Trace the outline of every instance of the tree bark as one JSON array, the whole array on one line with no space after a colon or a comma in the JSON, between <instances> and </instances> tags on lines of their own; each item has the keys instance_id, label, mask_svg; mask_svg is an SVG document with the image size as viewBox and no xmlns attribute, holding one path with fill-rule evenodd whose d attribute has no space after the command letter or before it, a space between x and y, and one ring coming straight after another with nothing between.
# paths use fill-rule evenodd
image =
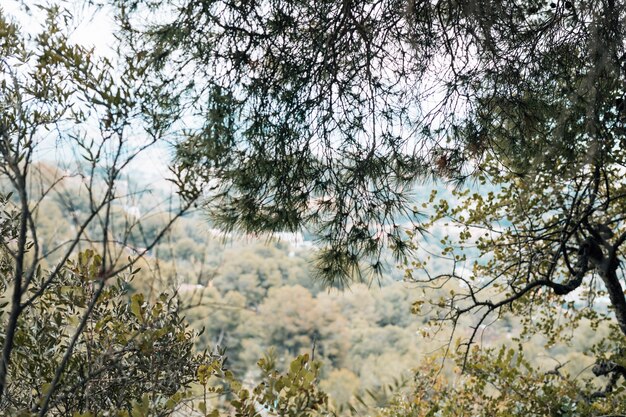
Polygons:
<instances>
[{"instance_id":1,"label":"tree bark","mask_svg":"<svg viewBox=\"0 0 626 417\"><path fill-rule=\"evenodd\" d=\"M621 284L617 275L617 271L619 264L615 251L612 251L608 258L599 269L599 275L604 283L619 326L623 334L626 335L626 298Z\"/></svg>"}]
</instances>

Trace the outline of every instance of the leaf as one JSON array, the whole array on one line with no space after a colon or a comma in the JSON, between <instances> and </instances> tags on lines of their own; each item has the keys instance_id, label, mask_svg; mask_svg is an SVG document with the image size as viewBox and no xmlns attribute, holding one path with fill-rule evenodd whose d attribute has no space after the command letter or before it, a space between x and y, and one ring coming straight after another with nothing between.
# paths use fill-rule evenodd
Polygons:
<instances>
[{"instance_id":1,"label":"leaf","mask_svg":"<svg viewBox=\"0 0 626 417\"><path fill-rule=\"evenodd\" d=\"M142 305L144 301L144 297L143 294L139 293L138 294L134 294L131 298L131 311L136 318L143 322Z\"/></svg>"}]
</instances>

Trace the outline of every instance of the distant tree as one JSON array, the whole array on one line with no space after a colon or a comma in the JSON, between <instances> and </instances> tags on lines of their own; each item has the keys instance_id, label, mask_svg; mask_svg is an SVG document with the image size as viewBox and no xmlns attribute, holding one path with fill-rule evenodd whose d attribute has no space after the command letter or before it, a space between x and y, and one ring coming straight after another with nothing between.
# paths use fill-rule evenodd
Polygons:
<instances>
[{"instance_id":1,"label":"distant tree","mask_svg":"<svg viewBox=\"0 0 626 417\"><path fill-rule=\"evenodd\" d=\"M245 362L250 363L258 357L260 353L272 348L280 361L284 363L288 359L304 353L314 354L315 358L323 361L326 367L341 367L345 359L345 355L349 345L348 337L348 322L341 314L336 304L330 303L328 299L318 300L304 287L297 285L270 288L268 295L258 307L258 311L240 324L238 330L244 350L239 357Z\"/></svg>"},{"instance_id":2,"label":"distant tree","mask_svg":"<svg viewBox=\"0 0 626 417\"><path fill-rule=\"evenodd\" d=\"M251 331L258 336L263 336L265 348L274 347L279 348L284 357L292 357L312 350L316 331L319 331L324 324L319 322L316 312L316 301L307 289L300 286L284 287L270 289L268 296L259 307L259 314L255 317L256 321ZM281 317L281 321L271 319L275 317Z\"/></svg>"},{"instance_id":3,"label":"distant tree","mask_svg":"<svg viewBox=\"0 0 626 417\"><path fill-rule=\"evenodd\" d=\"M319 384L331 397L333 401L338 408L349 403L353 400L359 389L360 383L359 377L349 370L342 368L331 371L326 379Z\"/></svg>"},{"instance_id":4,"label":"distant tree","mask_svg":"<svg viewBox=\"0 0 626 417\"><path fill-rule=\"evenodd\" d=\"M246 298L238 292L232 290L222 297L214 287L195 292L180 294L185 311L185 317L194 328L202 331L197 342L197 347L203 349L211 349L217 346L227 349L230 367L235 371L244 373L249 368L253 368L263 351L263 348L253 349L251 362L243 362L241 357L245 348L241 327L252 319L254 311L246 307Z\"/></svg>"},{"instance_id":5,"label":"distant tree","mask_svg":"<svg viewBox=\"0 0 626 417\"><path fill-rule=\"evenodd\" d=\"M237 248L230 249L225 251L223 260L213 280L213 285L224 294L230 291L236 291L242 294L246 299L247 306L257 307L267 295L268 290L273 287L279 287L284 284L281 272L281 261L288 261L286 254L266 245L246 245L240 244Z\"/></svg>"}]
</instances>

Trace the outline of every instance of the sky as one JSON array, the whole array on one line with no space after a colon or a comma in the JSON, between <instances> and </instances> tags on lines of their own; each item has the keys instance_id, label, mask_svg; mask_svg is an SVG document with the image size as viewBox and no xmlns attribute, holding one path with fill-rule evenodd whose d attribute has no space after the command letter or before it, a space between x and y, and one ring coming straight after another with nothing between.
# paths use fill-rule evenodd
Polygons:
<instances>
[{"instance_id":1,"label":"sky","mask_svg":"<svg viewBox=\"0 0 626 417\"><path fill-rule=\"evenodd\" d=\"M87 6L85 0L68 0L66 4L74 17L76 24L76 29L71 33L70 41L89 48L93 48L95 55L112 58L115 54L113 47L116 41L114 34L115 24L111 11L105 8L97 9ZM132 162L126 174L141 185L150 185L161 190L170 189L170 183L164 180L169 175L168 164L173 154L170 146L164 143L161 145L157 145L143 152ZM23 30L27 28L37 29L45 17L44 13L31 6L38 2L32 1L2 0L0 6L5 12L19 23ZM73 158L73 153L66 149L60 149L56 138L52 137L40 144L35 158L42 161L53 162L67 160ZM25 3L29 5L31 14L27 14L20 3Z\"/></svg>"},{"instance_id":2,"label":"sky","mask_svg":"<svg viewBox=\"0 0 626 417\"><path fill-rule=\"evenodd\" d=\"M71 40L82 45L94 47L96 52L102 55L109 55L113 53L111 47L115 40L113 35L114 21L110 13L105 9L96 10L95 8L86 6L85 0L71 0L67 2L70 10L79 24L75 31L72 33ZM19 22L23 28L30 27L36 27L38 22L41 22L45 17L44 13L39 11L34 7L30 7L31 16L25 12L21 3L26 3L29 5L39 3L35 1L1 0L0 7Z\"/></svg>"}]
</instances>

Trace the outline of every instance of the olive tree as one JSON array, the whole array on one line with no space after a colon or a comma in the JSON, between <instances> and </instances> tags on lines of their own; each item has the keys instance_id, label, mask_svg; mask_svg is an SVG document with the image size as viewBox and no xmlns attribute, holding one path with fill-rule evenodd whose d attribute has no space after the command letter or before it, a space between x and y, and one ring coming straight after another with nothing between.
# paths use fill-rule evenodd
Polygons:
<instances>
[{"instance_id":1,"label":"olive tree","mask_svg":"<svg viewBox=\"0 0 626 417\"><path fill-rule=\"evenodd\" d=\"M173 120L163 112L147 81L142 79L141 68L130 58L108 59L70 40L69 36L76 23L67 8L50 5L39 7L35 13L41 24L28 30L19 26L11 15L0 10L0 109L0 179L3 191L2 230L0 241L3 262L2 281L3 312L1 320L0 404L3 409L24 405L19 394L27 388L23 358L29 348L34 352L46 345L60 356L54 360L39 363L41 373L29 376L41 378L29 393L31 411L43 416L60 402L60 385L68 382L69 375L76 372L95 378L79 359L85 342L84 335L94 321L103 299L113 291L108 284L121 274L130 272L139 259L162 237L171 223L190 208L187 202L169 211L169 219L158 233L136 254L128 250L128 235L140 226L140 220L128 216L122 227L115 227L112 218L116 208L124 204L128 192L121 185L126 167L147 148L164 139L164 131ZM71 288L81 285L67 282L71 261L80 249L97 253L98 262L89 264L89 273L80 296ZM62 232L54 239L42 235L40 218L46 217L45 206L54 199L61 202L65 215L58 226ZM62 156L51 164L43 153L51 149ZM48 317L55 321L48 326L43 325ZM118 354L112 351L110 361Z\"/></svg>"}]
</instances>

